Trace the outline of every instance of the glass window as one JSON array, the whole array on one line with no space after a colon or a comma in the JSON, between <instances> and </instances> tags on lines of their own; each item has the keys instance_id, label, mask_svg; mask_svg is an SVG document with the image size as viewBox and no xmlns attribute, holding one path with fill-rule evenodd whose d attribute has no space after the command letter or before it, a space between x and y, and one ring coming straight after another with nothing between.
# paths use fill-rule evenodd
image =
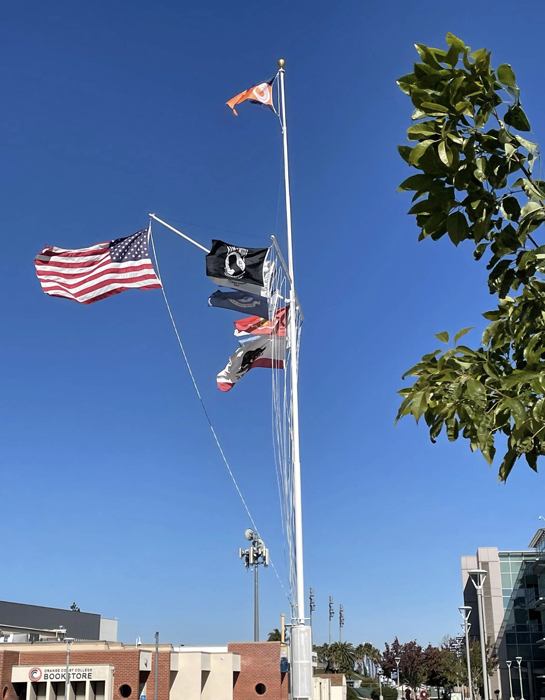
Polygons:
<instances>
[{"instance_id":1,"label":"glass window","mask_svg":"<svg viewBox=\"0 0 545 700\"><path fill-rule=\"evenodd\" d=\"M531 660L532 656L532 649L530 645L520 645L519 643L518 647L519 651L519 656L522 656L524 661L522 662L526 661Z\"/></svg>"},{"instance_id":2,"label":"glass window","mask_svg":"<svg viewBox=\"0 0 545 700\"><path fill-rule=\"evenodd\" d=\"M516 645L507 645L507 657L510 659L515 659L518 654L518 649Z\"/></svg>"},{"instance_id":3,"label":"glass window","mask_svg":"<svg viewBox=\"0 0 545 700\"><path fill-rule=\"evenodd\" d=\"M510 565L508 561L504 562L505 561L501 561L500 564L500 572L503 573L509 573L510 571Z\"/></svg>"},{"instance_id":4,"label":"glass window","mask_svg":"<svg viewBox=\"0 0 545 700\"><path fill-rule=\"evenodd\" d=\"M527 612L525 609L519 608L515 610L515 623L518 625L526 622L527 620Z\"/></svg>"},{"instance_id":5,"label":"glass window","mask_svg":"<svg viewBox=\"0 0 545 700\"><path fill-rule=\"evenodd\" d=\"M511 575L507 573L502 573L501 576L502 589L511 589L512 587L511 579Z\"/></svg>"},{"instance_id":6,"label":"glass window","mask_svg":"<svg viewBox=\"0 0 545 700\"><path fill-rule=\"evenodd\" d=\"M512 633L507 633L506 636L506 640L507 644L516 644L516 634Z\"/></svg>"},{"instance_id":7,"label":"glass window","mask_svg":"<svg viewBox=\"0 0 545 700\"><path fill-rule=\"evenodd\" d=\"M518 636L517 640L519 644L529 644L531 643L530 634L528 633L519 633Z\"/></svg>"}]
</instances>

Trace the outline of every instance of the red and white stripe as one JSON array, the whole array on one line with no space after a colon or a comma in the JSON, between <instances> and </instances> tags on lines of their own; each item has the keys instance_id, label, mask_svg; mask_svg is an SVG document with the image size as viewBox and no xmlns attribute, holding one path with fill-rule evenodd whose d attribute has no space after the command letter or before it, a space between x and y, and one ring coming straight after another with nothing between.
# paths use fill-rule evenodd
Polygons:
<instances>
[{"instance_id":1,"label":"red and white stripe","mask_svg":"<svg viewBox=\"0 0 545 700\"><path fill-rule=\"evenodd\" d=\"M151 260L147 258L132 262L117 263L112 261L108 241L84 249L70 250L54 247L45 247L35 259L36 272L43 290L47 295L63 297L85 304L90 304L99 300L132 288L145 289L161 288L161 284L155 273Z\"/></svg>"}]
</instances>

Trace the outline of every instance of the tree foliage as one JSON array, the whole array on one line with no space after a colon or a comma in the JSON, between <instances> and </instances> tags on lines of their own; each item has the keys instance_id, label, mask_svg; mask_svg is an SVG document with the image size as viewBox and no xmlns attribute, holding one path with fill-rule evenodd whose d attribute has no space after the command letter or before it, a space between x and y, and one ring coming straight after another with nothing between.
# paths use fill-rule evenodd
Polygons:
<instances>
[{"instance_id":1,"label":"tree foliage","mask_svg":"<svg viewBox=\"0 0 545 700\"><path fill-rule=\"evenodd\" d=\"M470 328L458 332L449 346L449 334L443 331L435 336L448 347L432 351L404 375L415 378L413 385L399 391L403 399L396 419L411 414L418 422L423 416L433 443L444 430L449 441L465 438L473 451L480 450L487 462L493 464L499 435L503 454L498 477L503 482L521 456L536 472L538 457L545 453L545 245L538 242L545 216L545 182L534 175L539 158L538 145L521 136L531 128L521 104L520 93L512 67L506 63L493 70L487 49L471 52L462 40L448 33L446 50L415 44L420 60L414 64L413 72L399 79L397 84L413 103L412 124L407 132L410 145L399 146L399 152L408 165L418 171L401 183L399 190L414 192L410 214L416 217L420 240L447 237L456 246L464 242L472 248L474 259L487 261L489 292L497 298L497 307L482 314L489 322L476 349L457 342Z\"/></svg>"},{"instance_id":2,"label":"tree foliage","mask_svg":"<svg viewBox=\"0 0 545 700\"><path fill-rule=\"evenodd\" d=\"M382 667L384 672L387 676L391 676L392 672L397 668L395 661L396 656L400 658L399 670L400 674L400 681L415 690L425 683L427 678L427 671L426 658L422 648L416 641L411 641L404 644L400 644L396 636L391 646L387 642L385 645L385 650L382 655Z\"/></svg>"}]
</instances>

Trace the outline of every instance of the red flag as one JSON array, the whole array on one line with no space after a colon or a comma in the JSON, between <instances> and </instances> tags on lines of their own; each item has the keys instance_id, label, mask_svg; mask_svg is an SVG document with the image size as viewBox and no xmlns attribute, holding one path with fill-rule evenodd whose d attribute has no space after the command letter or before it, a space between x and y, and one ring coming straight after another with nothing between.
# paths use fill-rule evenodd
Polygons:
<instances>
[{"instance_id":1,"label":"red flag","mask_svg":"<svg viewBox=\"0 0 545 700\"><path fill-rule=\"evenodd\" d=\"M286 326L287 312L290 306L286 306L277 310L274 321L270 321L259 316L252 316L243 318L235 321L234 323L236 330L235 335L247 334L254 335L269 335L273 334L286 337Z\"/></svg>"},{"instance_id":2,"label":"red flag","mask_svg":"<svg viewBox=\"0 0 545 700\"><path fill-rule=\"evenodd\" d=\"M231 99L226 103L233 111L235 115L239 116L235 109L235 106L249 99L253 104L260 104L264 106L269 107L274 110L272 98L272 85L274 81L274 78L269 81L258 84L242 92Z\"/></svg>"}]
</instances>

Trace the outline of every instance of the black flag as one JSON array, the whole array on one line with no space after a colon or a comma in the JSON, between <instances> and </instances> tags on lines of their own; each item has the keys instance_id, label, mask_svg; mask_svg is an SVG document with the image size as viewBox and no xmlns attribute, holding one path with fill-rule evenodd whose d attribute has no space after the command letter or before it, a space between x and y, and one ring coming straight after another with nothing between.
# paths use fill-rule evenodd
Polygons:
<instances>
[{"instance_id":1,"label":"black flag","mask_svg":"<svg viewBox=\"0 0 545 700\"><path fill-rule=\"evenodd\" d=\"M270 273L270 266L266 260L269 248L247 248L231 245L219 240L212 240L212 246L210 251L206 256L206 273L216 284L260 295L266 297Z\"/></svg>"}]
</instances>

